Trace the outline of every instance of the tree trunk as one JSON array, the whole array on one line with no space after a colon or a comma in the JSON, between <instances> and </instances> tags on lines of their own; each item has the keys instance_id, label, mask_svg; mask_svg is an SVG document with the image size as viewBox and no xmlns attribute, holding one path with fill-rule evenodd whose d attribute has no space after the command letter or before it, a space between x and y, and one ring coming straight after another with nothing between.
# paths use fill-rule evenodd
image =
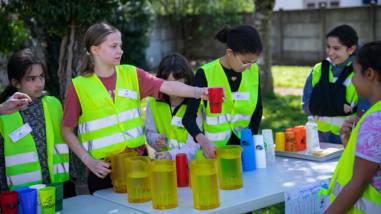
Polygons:
<instances>
[{"instance_id":1,"label":"tree trunk","mask_svg":"<svg viewBox=\"0 0 381 214\"><path fill-rule=\"evenodd\" d=\"M72 78L78 75L79 71L80 61L81 56L84 54L85 50L83 42L83 36L85 31L86 30L72 23L68 28L67 32L62 38L60 46L59 55L59 61L57 73L58 78L59 82L59 95L61 100L64 100L67 88ZM81 188L86 184L86 168L81 161L75 154L70 151L70 174L75 180L76 185Z\"/></svg>"},{"instance_id":2,"label":"tree trunk","mask_svg":"<svg viewBox=\"0 0 381 214\"><path fill-rule=\"evenodd\" d=\"M61 45L60 49L58 70L57 72L59 80L59 90L60 98L63 100L65 96L67 87L70 83L71 79L77 75L79 71L80 61L80 57L84 54L83 35L84 30L78 26L73 23L69 26L67 33L63 37L61 41Z\"/></svg>"},{"instance_id":3,"label":"tree trunk","mask_svg":"<svg viewBox=\"0 0 381 214\"><path fill-rule=\"evenodd\" d=\"M271 69L272 61L272 46L271 20L273 9L276 0L257 0L259 1L254 0L255 7L254 16L254 24L257 29L260 33L263 44L263 54L258 64L259 64L261 72L261 88L263 94L274 94L273 80L272 75Z\"/></svg>"}]
</instances>

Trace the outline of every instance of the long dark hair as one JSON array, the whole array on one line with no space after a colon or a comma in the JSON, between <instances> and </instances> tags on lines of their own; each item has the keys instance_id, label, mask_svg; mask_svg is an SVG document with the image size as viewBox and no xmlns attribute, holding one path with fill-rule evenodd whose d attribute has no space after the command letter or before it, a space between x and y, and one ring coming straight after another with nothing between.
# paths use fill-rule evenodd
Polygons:
<instances>
[{"instance_id":1,"label":"long dark hair","mask_svg":"<svg viewBox=\"0 0 381 214\"><path fill-rule=\"evenodd\" d=\"M251 26L247 25L243 25L232 28L223 28L215 35L215 39L216 39L223 43L226 43L227 47L233 50L233 52L242 54L249 53L260 54L263 48L259 33L256 29Z\"/></svg>"},{"instance_id":2,"label":"long dark hair","mask_svg":"<svg viewBox=\"0 0 381 214\"><path fill-rule=\"evenodd\" d=\"M34 55L30 49L23 49L14 53L10 58L7 65L7 72L8 76L9 84L5 89L0 95L0 103L4 102L5 101L12 95L16 92L18 91L18 89L12 85L12 80L14 80L18 82L21 82L22 78L32 69L32 66L37 64L41 66L45 75L46 73L45 67L44 65L41 60L40 60Z\"/></svg>"},{"instance_id":3,"label":"long dark hair","mask_svg":"<svg viewBox=\"0 0 381 214\"><path fill-rule=\"evenodd\" d=\"M84 38L85 48L86 46L86 51L85 55L81 58L80 74L85 76L94 73L94 59L92 55L90 50L92 46L97 46L104 42L107 36L112 33L119 32L119 30L113 26L105 22L102 22L94 24L93 25L89 27L85 34Z\"/></svg>"}]
</instances>

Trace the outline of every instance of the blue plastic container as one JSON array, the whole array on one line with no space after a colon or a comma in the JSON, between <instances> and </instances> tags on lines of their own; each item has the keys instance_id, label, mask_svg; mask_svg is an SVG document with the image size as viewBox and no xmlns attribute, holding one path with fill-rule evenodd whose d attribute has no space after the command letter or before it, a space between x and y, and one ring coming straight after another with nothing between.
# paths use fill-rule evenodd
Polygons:
<instances>
[{"instance_id":1,"label":"blue plastic container","mask_svg":"<svg viewBox=\"0 0 381 214\"><path fill-rule=\"evenodd\" d=\"M256 161L254 145L253 137L250 129L249 128L245 128L241 130L241 138L240 143L243 150L242 155L242 163L243 171L252 171L256 169Z\"/></svg>"}]
</instances>

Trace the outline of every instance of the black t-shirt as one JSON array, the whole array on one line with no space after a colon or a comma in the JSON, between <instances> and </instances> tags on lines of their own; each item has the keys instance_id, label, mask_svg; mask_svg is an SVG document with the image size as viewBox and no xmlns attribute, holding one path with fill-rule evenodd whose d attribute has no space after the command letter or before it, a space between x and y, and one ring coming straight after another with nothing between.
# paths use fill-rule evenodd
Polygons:
<instances>
[{"instance_id":1,"label":"black t-shirt","mask_svg":"<svg viewBox=\"0 0 381 214\"><path fill-rule=\"evenodd\" d=\"M196 122L197 112L201 101L200 99L188 98L186 101L187 105L187 109L182 121L184 126L190 134L190 135L194 137L203 132L198 128ZM261 97L261 93L259 91L258 96L257 104L253 114L250 121L249 126L253 134L258 134L259 126L261 121L263 110ZM232 92L238 91L241 81L242 77L242 73L236 72L232 69L228 69L222 66L229 83ZM207 87L207 82L204 70L201 68L196 71L195 80L193 85L199 87ZM229 140L228 144L240 144L239 140L233 133ZM207 101L204 101L205 106L207 105ZM260 90L260 84L259 87Z\"/></svg>"}]
</instances>

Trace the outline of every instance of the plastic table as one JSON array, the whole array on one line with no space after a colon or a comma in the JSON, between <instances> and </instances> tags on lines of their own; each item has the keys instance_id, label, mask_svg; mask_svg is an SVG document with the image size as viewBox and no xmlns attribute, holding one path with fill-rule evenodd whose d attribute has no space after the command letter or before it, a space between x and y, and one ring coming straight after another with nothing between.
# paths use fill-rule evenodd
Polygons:
<instances>
[{"instance_id":1,"label":"plastic table","mask_svg":"<svg viewBox=\"0 0 381 214\"><path fill-rule=\"evenodd\" d=\"M245 213L284 201L284 192L292 189L324 180L326 180L330 178L337 164L337 159L326 162L317 162L288 158L276 157L276 163L264 169L256 169L255 171L243 173L244 180L244 184L243 188L236 190L220 190L220 207L213 209L200 211L193 208L193 201L191 189L188 187L182 188L178 188L178 207L173 209L161 210L152 209L152 202L132 204L127 202L127 194L120 194L112 192L112 189L106 189L95 192L93 196L127 207L148 213L177 213L181 214L188 213Z\"/></svg>"},{"instance_id":2,"label":"plastic table","mask_svg":"<svg viewBox=\"0 0 381 214\"><path fill-rule=\"evenodd\" d=\"M125 213L134 214L138 214L145 213L123 206L104 200L90 195L80 195L63 200L63 210L59 213L66 214L90 214L88 213L94 214L98 213L107 214L120 214Z\"/></svg>"}]
</instances>

